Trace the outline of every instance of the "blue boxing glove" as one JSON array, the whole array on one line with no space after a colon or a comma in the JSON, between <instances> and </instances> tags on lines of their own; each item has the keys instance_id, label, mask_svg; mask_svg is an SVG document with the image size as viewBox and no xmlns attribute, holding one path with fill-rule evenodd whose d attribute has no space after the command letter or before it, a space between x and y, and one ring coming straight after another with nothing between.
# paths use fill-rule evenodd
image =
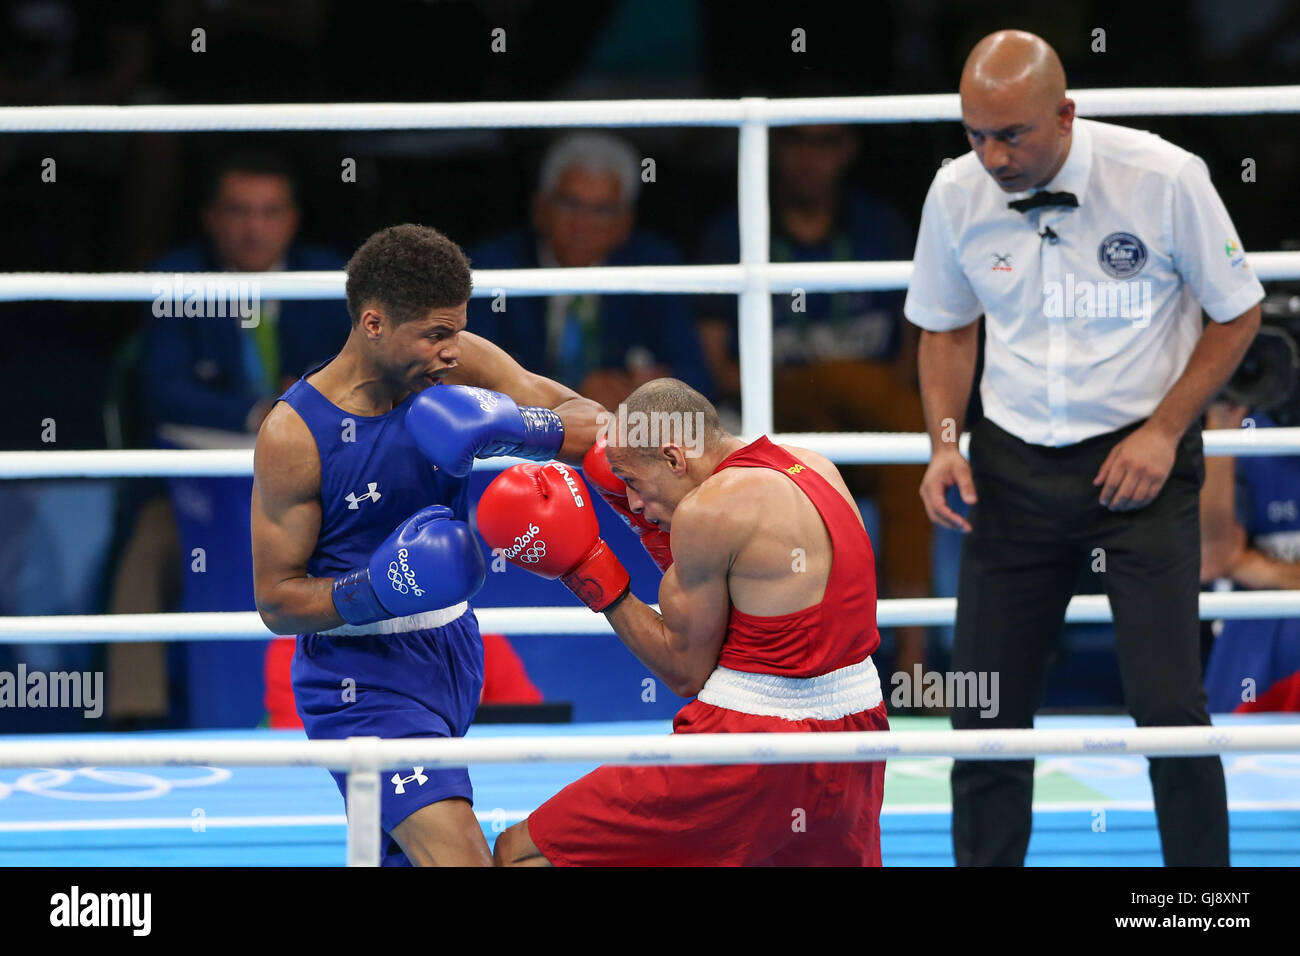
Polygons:
<instances>
[{"instance_id":1,"label":"blue boxing glove","mask_svg":"<svg viewBox=\"0 0 1300 956\"><path fill-rule=\"evenodd\" d=\"M467 523L453 519L453 510L443 505L434 505L421 510L402 523L373 554L367 566L355 569L335 579L332 591L335 608L348 624L357 625L449 607L469 599L483 586L486 568L477 539Z\"/></svg>"},{"instance_id":2,"label":"blue boxing glove","mask_svg":"<svg viewBox=\"0 0 1300 956\"><path fill-rule=\"evenodd\" d=\"M456 477L469 475L475 458L514 456L536 461L549 461L556 457L564 441L564 424L553 410L537 407L520 407L508 395L472 386L440 385L426 388L412 402L405 419L407 429L424 455L441 469Z\"/></svg>"}]
</instances>

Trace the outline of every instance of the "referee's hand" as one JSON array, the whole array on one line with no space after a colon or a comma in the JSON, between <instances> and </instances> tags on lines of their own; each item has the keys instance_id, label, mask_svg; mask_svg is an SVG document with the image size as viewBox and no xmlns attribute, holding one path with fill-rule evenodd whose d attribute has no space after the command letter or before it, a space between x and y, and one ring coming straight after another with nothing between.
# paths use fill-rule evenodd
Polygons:
<instances>
[{"instance_id":1,"label":"referee's hand","mask_svg":"<svg viewBox=\"0 0 1300 956\"><path fill-rule=\"evenodd\" d=\"M1099 500L1101 505L1113 511L1132 511L1147 506L1159 493L1173 468L1178 438L1172 438L1147 424L1141 427L1113 447L1093 481L1094 486L1103 485Z\"/></svg>"},{"instance_id":2,"label":"referee's hand","mask_svg":"<svg viewBox=\"0 0 1300 956\"><path fill-rule=\"evenodd\" d=\"M963 500L969 505L977 501L971 470L968 462L954 446L946 446L934 452L919 489L920 496L928 516L933 523L955 530L969 532L972 528L963 517L949 508L946 503L947 489L956 484Z\"/></svg>"}]
</instances>

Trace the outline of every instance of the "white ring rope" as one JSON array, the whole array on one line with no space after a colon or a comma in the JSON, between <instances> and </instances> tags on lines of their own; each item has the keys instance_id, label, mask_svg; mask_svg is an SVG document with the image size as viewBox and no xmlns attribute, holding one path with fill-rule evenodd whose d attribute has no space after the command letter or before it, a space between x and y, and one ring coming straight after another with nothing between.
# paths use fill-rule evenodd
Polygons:
<instances>
[{"instance_id":1,"label":"white ring rope","mask_svg":"<svg viewBox=\"0 0 1300 956\"><path fill-rule=\"evenodd\" d=\"M961 117L958 95L943 94L768 99L556 101L548 102L264 104L0 107L0 132L123 132L253 130L355 130L673 126L736 126L755 121L773 125L850 122L871 123L944 121ZM1220 115L1300 112L1300 85L1226 88L1124 88L1069 91L1082 116Z\"/></svg>"},{"instance_id":2,"label":"white ring rope","mask_svg":"<svg viewBox=\"0 0 1300 956\"><path fill-rule=\"evenodd\" d=\"M152 449L30 452L0 452L0 479L131 477L230 477L253 475L253 449ZM474 462L474 470L499 471L516 464L525 463L525 459L504 457Z\"/></svg>"},{"instance_id":3,"label":"white ring rope","mask_svg":"<svg viewBox=\"0 0 1300 956\"><path fill-rule=\"evenodd\" d=\"M523 296L587 293L703 293L738 294L747 290L751 281L762 280L767 291L777 293L907 289L913 268L910 260L812 263L758 263L753 265L627 266L493 270L475 270L472 297ZM64 273L48 272L0 273L0 301L121 301L152 302L163 296L183 301L189 290L202 290L203 297L226 303L254 288L259 299L343 299L345 278L343 271L220 273ZM1250 253L1247 258L1262 281L1300 278L1300 251ZM183 290L177 297L172 294L173 287Z\"/></svg>"},{"instance_id":4,"label":"white ring rope","mask_svg":"<svg viewBox=\"0 0 1300 956\"><path fill-rule=\"evenodd\" d=\"M180 449L176 450L120 450L0 452L0 479L222 476L252 476L254 455L251 449ZM776 433L769 437L776 443L809 448L840 464L926 464L930 458L930 440L924 433L825 433ZM1204 453L1209 457L1256 457L1300 453L1300 427L1257 429L1248 426L1240 429L1203 431ZM476 461L475 471L500 471L524 460L510 457ZM959 446L964 455L968 450L969 435L962 435Z\"/></svg>"},{"instance_id":5,"label":"white ring rope","mask_svg":"<svg viewBox=\"0 0 1300 956\"><path fill-rule=\"evenodd\" d=\"M122 642L216 640L266 640L272 637L255 611L241 612L200 612L92 615L0 616L0 642L53 644L101 641ZM483 633L589 635L614 633L604 617L580 607L502 607L474 609ZM1300 589L1232 592L1202 592L1199 596L1199 612L1202 620L1257 619L1300 616ZM954 624L957 598L882 599L877 602L877 620L880 627ZM1066 621L1073 623L1104 623L1112 620L1106 595L1075 595L1067 606Z\"/></svg>"},{"instance_id":6,"label":"white ring rope","mask_svg":"<svg viewBox=\"0 0 1300 956\"><path fill-rule=\"evenodd\" d=\"M1088 729L1026 729L926 731L746 733L472 738L425 738L286 741L210 740L177 741L140 739L60 742L28 741L0 743L0 767L164 766L171 765L236 766L310 766L341 770L371 770L406 766L453 767L493 764L594 762L651 765L829 762L870 762L902 757L964 757L978 759L1018 759L1040 756L1115 754L1179 756L1300 751L1300 723L1262 726L1203 726Z\"/></svg>"}]
</instances>

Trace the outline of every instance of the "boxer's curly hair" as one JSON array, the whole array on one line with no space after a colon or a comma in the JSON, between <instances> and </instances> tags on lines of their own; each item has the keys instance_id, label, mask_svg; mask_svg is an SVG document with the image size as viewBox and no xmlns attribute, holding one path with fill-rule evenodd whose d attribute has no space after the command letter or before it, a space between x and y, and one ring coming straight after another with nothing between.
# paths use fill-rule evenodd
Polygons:
<instances>
[{"instance_id":1,"label":"boxer's curly hair","mask_svg":"<svg viewBox=\"0 0 1300 956\"><path fill-rule=\"evenodd\" d=\"M403 224L386 228L373 234L357 249L346 266L346 294L352 325L356 327L366 306L379 306L397 324L421 318L431 310L458 306L469 299L472 288L470 261L459 246L437 230L417 224Z\"/></svg>"}]
</instances>

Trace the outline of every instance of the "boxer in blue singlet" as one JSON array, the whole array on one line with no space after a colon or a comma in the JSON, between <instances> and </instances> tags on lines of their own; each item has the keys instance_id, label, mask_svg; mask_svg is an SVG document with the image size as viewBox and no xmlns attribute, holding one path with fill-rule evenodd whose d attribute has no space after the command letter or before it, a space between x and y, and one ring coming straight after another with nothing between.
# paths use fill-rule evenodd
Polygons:
<instances>
[{"instance_id":1,"label":"boxer in blue singlet","mask_svg":"<svg viewBox=\"0 0 1300 956\"><path fill-rule=\"evenodd\" d=\"M255 452L252 528L255 597L262 620L275 633L298 633L292 677L297 706L309 738L463 736L480 700L484 653L474 613L466 603L484 582L484 562L477 540L467 524L467 477L475 458L509 455L545 461L556 458L577 464L594 442L601 407L551 380L527 372L500 349L464 330L471 285L470 265L458 246L431 228L404 224L377 232L358 249L347 266L347 298L354 328L340 354L287 389L261 426ZM381 773L382 865L492 865L492 857L472 809L472 789L467 771L406 767ZM342 791L346 777L333 774Z\"/></svg>"}]
</instances>

